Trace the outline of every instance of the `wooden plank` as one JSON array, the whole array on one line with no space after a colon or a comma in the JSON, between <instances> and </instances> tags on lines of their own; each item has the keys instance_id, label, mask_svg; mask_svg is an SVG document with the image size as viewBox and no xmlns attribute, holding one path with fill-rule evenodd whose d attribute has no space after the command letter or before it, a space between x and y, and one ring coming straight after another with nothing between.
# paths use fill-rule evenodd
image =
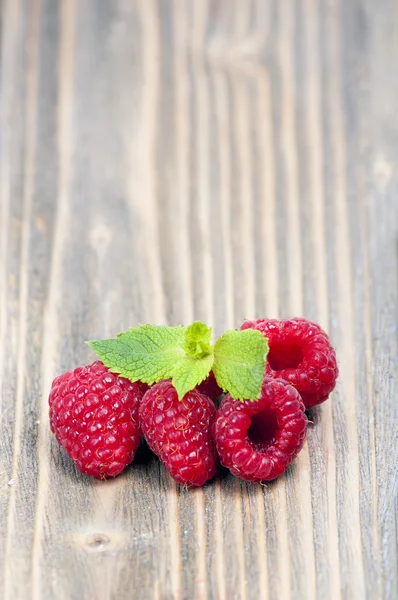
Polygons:
<instances>
[{"instance_id":1,"label":"wooden plank","mask_svg":"<svg viewBox=\"0 0 398 600\"><path fill-rule=\"evenodd\" d=\"M188 0L4 0L1 5L0 299L0 540L0 598L23 598L245 599L392 599L398 597L396 489L397 442L398 186L398 131L395 117L398 9L394 1L343 0L205 0L199 3ZM249 317L302 314L327 328L338 353L341 376L331 401L313 411L306 446L286 475L266 486L247 484L222 471L215 481L198 490L185 490L176 485L149 451L140 450L136 462L112 482L94 482L78 473L50 435L47 419L47 393L55 374L93 359L83 340L109 336L138 322L178 323L200 318L213 325L216 335Z\"/></svg>"}]
</instances>

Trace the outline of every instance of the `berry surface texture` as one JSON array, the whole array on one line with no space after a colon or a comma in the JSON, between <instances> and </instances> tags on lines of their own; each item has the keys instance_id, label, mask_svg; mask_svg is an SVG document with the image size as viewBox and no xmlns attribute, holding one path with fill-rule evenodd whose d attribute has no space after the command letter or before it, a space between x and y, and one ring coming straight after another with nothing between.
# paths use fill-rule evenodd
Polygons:
<instances>
[{"instance_id":1,"label":"berry surface texture","mask_svg":"<svg viewBox=\"0 0 398 600\"><path fill-rule=\"evenodd\" d=\"M216 411L214 404L208 397L195 390L190 391L180 401L175 389L170 381L166 380L156 384L146 392L141 403L139 413L141 426L147 443L162 461L169 472L177 482L191 486L201 486L215 475L216 467L216 453L211 431Z\"/></svg>"},{"instance_id":2,"label":"berry surface texture","mask_svg":"<svg viewBox=\"0 0 398 600\"><path fill-rule=\"evenodd\" d=\"M222 389L218 385L213 372L210 372L209 376L201 383L197 386L197 390L201 393L209 397L210 399L215 401L222 393Z\"/></svg>"},{"instance_id":3,"label":"berry surface texture","mask_svg":"<svg viewBox=\"0 0 398 600\"><path fill-rule=\"evenodd\" d=\"M307 422L302 401L299 394L292 386L281 380L265 378L259 400L254 402L234 400L229 394L225 396L218 411L213 429L213 434L221 462L231 473L248 481L266 481L274 479L283 473L301 449L305 438Z\"/></svg>"},{"instance_id":4,"label":"berry surface texture","mask_svg":"<svg viewBox=\"0 0 398 600\"><path fill-rule=\"evenodd\" d=\"M241 330L250 329L255 329L261 332L268 340L269 348L265 371L267 377L284 379L298 390L306 408L309 409L327 400L335 386L338 375L338 370L335 352L330 343L329 337L319 325L302 318L294 318L289 320L261 319L254 321L247 321L241 326Z\"/></svg>"},{"instance_id":5,"label":"berry surface texture","mask_svg":"<svg viewBox=\"0 0 398 600\"><path fill-rule=\"evenodd\" d=\"M110 372L99 360L92 364L69 371L58 377L53 382L49 398L50 414L50 427L60 445L64 448L75 463L79 471L99 479L116 476L133 460L135 452L139 445L142 435L138 418L139 403L147 386L137 383L133 383Z\"/></svg>"}]
</instances>

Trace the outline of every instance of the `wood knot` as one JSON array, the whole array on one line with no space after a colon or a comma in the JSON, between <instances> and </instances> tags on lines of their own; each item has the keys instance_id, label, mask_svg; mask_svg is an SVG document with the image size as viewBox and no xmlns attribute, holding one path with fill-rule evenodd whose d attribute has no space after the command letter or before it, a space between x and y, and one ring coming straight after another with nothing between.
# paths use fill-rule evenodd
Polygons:
<instances>
[{"instance_id":1,"label":"wood knot","mask_svg":"<svg viewBox=\"0 0 398 600\"><path fill-rule=\"evenodd\" d=\"M107 550L110 543L110 539L107 535L103 534L99 534L91 534L86 537L86 546L90 551L99 552Z\"/></svg>"}]
</instances>

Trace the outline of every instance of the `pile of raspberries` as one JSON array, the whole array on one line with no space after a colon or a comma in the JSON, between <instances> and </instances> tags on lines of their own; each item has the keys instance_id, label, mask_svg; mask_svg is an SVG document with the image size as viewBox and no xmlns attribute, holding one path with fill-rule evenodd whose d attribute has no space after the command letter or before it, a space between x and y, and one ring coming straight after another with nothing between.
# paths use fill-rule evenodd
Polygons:
<instances>
[{"instance_id":1,"label":"pile of raspberries","mask_svg":"<svg viewBox=\"0 0 398 600\"><path fill-rule=\"evenodd\" d=\"M54 379L49 398L51 431L81 472L100 479L116 476L132 461L143 435L147 443L177 482L189 486L201 486L215 476L218 460L235 475L247 481L269 481L282 474L301 450L305 439L307 423L305 411L325 401L334 388L338 374L336 357L327 335L318 325L301 318L287 320L263 319L245 322L240 329L252 328L260 331L268 339L269 349L260 397L257 401L235 400L228 394L223 396L212 373L203 383L179 400L171 381L163 380L151 386L138 382L134 383L110 372L100 361L68 372Z\"/></svg>"}]
</instances>

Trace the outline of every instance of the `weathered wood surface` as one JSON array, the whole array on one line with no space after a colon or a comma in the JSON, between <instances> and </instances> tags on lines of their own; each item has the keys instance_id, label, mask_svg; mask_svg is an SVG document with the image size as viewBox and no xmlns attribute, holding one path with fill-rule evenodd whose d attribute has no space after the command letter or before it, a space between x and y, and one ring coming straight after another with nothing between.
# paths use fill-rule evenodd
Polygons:
<instances>
[{"instance_id":1,"label":"weathered wood surface","mask_svg":"<svg viewBox=\"0 0 398 600\"><path fill-rule=\"evenodd\" d=\"M0 597L7 599L271 599L395 599L397 595L397 400L398 78L398 4L392 0L3 0L1 4L1 160L0 370L1 376L0 489ZM248 317L302 315L321 323L329 332L337 351L342 375L332 400L314 412L306 446L286 476L267 486L251 485L227 476L193 492L179 489L152 456L142 453L138 461L116 480L100 484L78 473L49 434L46 397L54 375L94 358L83 340L107 336L141 321L175 324L200 318L213 325L217 334Z\"/></svg>"}]
</instances>

